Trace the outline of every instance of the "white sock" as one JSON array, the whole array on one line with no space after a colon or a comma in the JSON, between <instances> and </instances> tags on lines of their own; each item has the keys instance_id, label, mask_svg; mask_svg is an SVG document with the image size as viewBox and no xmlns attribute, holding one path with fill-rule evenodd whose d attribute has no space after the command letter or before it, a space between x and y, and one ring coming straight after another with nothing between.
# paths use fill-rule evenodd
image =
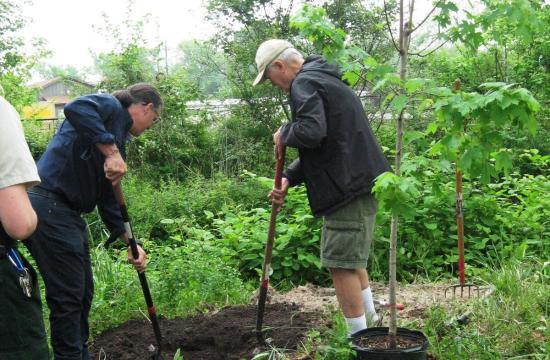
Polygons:
<instances>
[{"instance_id":1,"label":"white sock","mask_svg":"<svg viewBox=\"0 0 550 360\"><path fill-rule=\"evenodd\" d=\"M370 286L362 290L362 294L365 310L366 315L372 322L376 322L379 318L376 312L374 305L373 298Z\"/></svg>"},{"instance_id":2,"label":"white sock","mask_svg":"<svg viewBox=\"0 0 550 360\"><path fill-rule=\"evenodd\" d=\"M365 314L361 315L361 316L353 318L345 318L347 324L350 329L350 333L349 334L351 335L357 332L366 328L367 328L367 326Z\"/></svg>"}]
</instances>

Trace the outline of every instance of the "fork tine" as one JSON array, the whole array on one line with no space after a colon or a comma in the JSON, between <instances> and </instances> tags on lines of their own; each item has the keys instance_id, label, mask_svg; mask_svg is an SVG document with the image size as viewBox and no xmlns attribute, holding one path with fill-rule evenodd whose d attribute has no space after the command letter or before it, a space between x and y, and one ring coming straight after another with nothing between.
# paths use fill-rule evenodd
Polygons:
<instances>
[{"instance_id":1,"label":"fork tine","mask_svg":"<svg viewBox=\"0 0 550 360\"><path fill-rule=\"evenodd\" d=\"M474 284L457 284L449 286L445 289L444 294L445 299L452 290L452 297L470 298L474 296L481 297L480 290L481 290L479 286Z\"/></svg>"}]
</instances>

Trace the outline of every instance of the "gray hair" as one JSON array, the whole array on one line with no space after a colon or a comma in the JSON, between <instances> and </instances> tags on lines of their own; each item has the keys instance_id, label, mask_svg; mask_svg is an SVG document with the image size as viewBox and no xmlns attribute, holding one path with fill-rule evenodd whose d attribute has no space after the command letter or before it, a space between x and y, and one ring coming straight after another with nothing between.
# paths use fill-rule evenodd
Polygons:
<instances>
[{"instance_id":1,"label":"gray hair","mask_svg":"<svg viewBox=\"0 0 550 360\"><path fill-rule=\"evenodd\" d=\"M280 54L269 64L267 68L270 68L275 61L277 60L281 60L285 62L286 63L292 63L300 60L304 60L302 55L299 51L294 48L291 47L286 49Z\"/></svg>"}]
</instances>

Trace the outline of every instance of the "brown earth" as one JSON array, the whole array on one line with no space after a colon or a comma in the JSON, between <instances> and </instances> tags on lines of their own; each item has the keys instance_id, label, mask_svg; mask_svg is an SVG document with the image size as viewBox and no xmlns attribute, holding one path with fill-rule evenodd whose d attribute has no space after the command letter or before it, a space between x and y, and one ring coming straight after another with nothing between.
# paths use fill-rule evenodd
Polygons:
<instances>
[{"instance_id":1,"label":"brown earth","mask_svg":"<svg viewBox=\"0 0 550 360\"><path fill-rule=\"evenodd\" d=\"M171 360L177 349L181 349L184 359L207 360L251 359L254 355L270 347L259 346L253 332L255 325L257 308L254 304L258 301L253 297L249 305L234 306L226 307L214 312L185 319L161 319L160 325L163 337L163 352L166 360ZM282 294L270 288L264 320L265 337L273 339L270 345L285 352L293 359L292 351L297 349L309 330L322 327L329 311L338 307L334 289L309 285L296 287L289 292ZM132 320L99 336L90 347L92 359L102 360L121 359L136 360L149 358L148 347L152 344L156 346L151 326L146 320ZM397 291L397 301L404 304L405 309L398 312L399 324L414 323L414 328L420 328L430 306L438 304L449 310L455 304L464 300L444 296L444 291L448 284L414 284L412 285L399 285ZM375 299L388 301L388 287L380 283L371 283ZM388 326L388 308L379 308L378 312L383 318L381 326ZM307 359L300 354L299 359Z\"/></svg>"},{"instance_id":2,"label":"brown earth","mask_svg":"<svg viewBox=\"0 0 550 360\"><path fill-rule=\"evenodd\" d=\"M367 338L363 338L355 339L353 343L363 348L382 349L392 349L390 343L389 335L385 334L387 335L373 336ZM396 339L395 349L409 349L422 346L424 341L417 339L412 339L408 337L401 337L397 334Z\"/></svg>"},{"instance_id":3,"label":"brown earth","mask_svg":"<svg viewBox=\"0 0 550 360\"><path fill-rule=\"evenodd\" d=\"M163 355L166 360L172 360L175 352L180 348L184 359L201 360L216 360L249 359L270 347L259 346L254 332L257 307L253 305L230 306L213 313L182 319L161 319L160 324L163 340L162 347ZM107 360L131 360L148 359L151 354L148 349L151 344L156 345L151 325L146 320L132 320L99 336L90 347L90 355L92 359ZM319 327L323 324L319 313L300 310L299 306L282 303L267 304L264 320L265 337L270 345L279 349L295 350L310 329Z\"/></svg>"},{"instance_id":4,"label":"brown earth","mask_svg":"<svg viewBox=\"0 0 550 360\"><path fill-rule=\"evenodd\" d=\"M426 318L428 308L437 304L442 306L447 309L451 310L456 304L465 303L464 299L457 297L453 298L449 292L445 298L445 289L451 284L435 283L427 284L398 284L396 291L397 295L397 302L404 304L404 310L398 312L399 324L405 324L413 321L421 323ZM325 312L332 308L337 308L338 305L334 289L320 287L309 284L304 286L299 286L284 294L280 294L270 289L270 294L269 299L273 302L286 302L299 305L302 310L306 311ZM387 285L380 283L371 283L372 292L375 299L389 301L389 289ZM388 326L389 309L377 306L379 315L380 314L384 317L381 326Z\"/></svg>"}]
</instances>

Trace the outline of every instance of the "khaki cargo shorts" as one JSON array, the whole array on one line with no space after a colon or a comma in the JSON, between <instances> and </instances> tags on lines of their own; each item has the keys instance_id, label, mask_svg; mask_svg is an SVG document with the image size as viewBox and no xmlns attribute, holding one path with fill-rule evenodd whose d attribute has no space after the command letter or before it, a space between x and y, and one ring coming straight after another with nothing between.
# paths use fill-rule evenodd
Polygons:
<instances>
[{"instance_id":1,"label":"khaki cargo shorts","mask_svg":"<svg viewBox=\"0 0 550 360\"><path fill-rule=\"evenodd\" d=\"M321 265L328 268L342 268L351 269L366 268L373 237L374 226L377 207L377 201L370 193L359 197L344 207L331 214L324 217L321 241Z\"/></svg>"}]
</instances>

